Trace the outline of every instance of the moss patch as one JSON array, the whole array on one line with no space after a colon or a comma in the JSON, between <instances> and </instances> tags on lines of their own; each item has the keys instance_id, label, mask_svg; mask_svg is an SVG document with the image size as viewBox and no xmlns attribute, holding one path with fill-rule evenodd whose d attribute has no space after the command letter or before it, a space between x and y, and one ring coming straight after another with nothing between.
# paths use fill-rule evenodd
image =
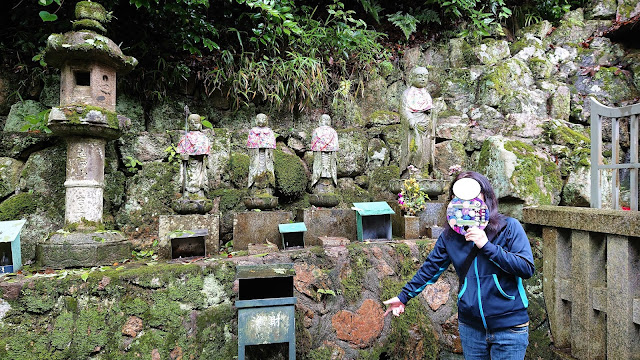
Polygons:
<instances>
[{"instance_id":1,"label":"moss patch","mask_svg":"<svg viewBox=\"0 0 640 360\"><path fill-rule=\"evenodd\" d=\"M248 181L249 165L250 161L249 156L244 154L238 153L232 153L230 157L229 164L230 179L232 183L236 188L240 188L242 189L247 187Z\"/></svg>"},{"instance_id":2,"label":"moss patch","mask_svg":"<svg viewBox=\"0 0 640 360\"><path fill-rule=\"evenodd\" d=\"M293 199L301 197L306 191L308 181L304 167L301 160L296 155L292 155L276 149L274 152L274 169L276 184L276 188L279 194L286 198Z\"/></svg>"},{"instance_id":3,"label":"moss patch","mask_svg":"<svg viewBox=\"0 0 640 360\"><path fill-rule=\"evenodd\" d=\"M35 195L30 193L19 193L0 203L0 221L18 220L27 215L34 213L37 207L37 200Z\"/></svg>"},{"instance_id":4,"label":"moss patch","mask_svg":"<svg viewBox=\"0 0 640 360\"><path fill-rule=\"evenodd\" d=\"M532 146L519 141L507 141L504 145L505 150L512 152L518 157L518 161L511 178L511 182L516 188L518 193L532 199L534 204L552 204L553 200L552 195L562 189L562 182L559 170L556 164L542 159L538 157L534 154L535 150Z\"/></svg>"},{"instance_id":5,"label":"moss patch","mask_svg":"<svg viewBox=\"0 0 640 360\"><path fill-rule=\"evenodd\" d=\"M371 268L371 264L368 259L366 254L361 244L350 244L347 248L349 252L349 256L350 262L349 261L350 271L341 280L344 298L349 302L355 302L360 299L363 289L363 282L367 271Z\"/></svg>"}]
</instances>

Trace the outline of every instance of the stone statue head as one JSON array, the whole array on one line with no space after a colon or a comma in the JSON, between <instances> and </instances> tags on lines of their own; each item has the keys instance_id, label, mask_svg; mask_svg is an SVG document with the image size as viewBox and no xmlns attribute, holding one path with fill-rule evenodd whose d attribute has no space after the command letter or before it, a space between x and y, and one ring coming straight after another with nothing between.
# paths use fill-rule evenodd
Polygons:
<instances>
[{"instance_id":1,"label":"stone statue head","mask_svg":"<svg viewBox=\"0 0 640 360\"><path fill-rule=\"evenodd\" d=\"M322 114L319 120L319 125L322 126L331 126L331 117L327 114Z\"/></svg>"},{"instance_id":2,"label":"stone statue head","mask_svg":"<svg viewBox=\"0 0 640 360\"><path fill-rule=\"evenodd\" d=\"M428 70L424 67L416 67L412 70L411 75L412 79L411 82L412 86L419 88L423 88L427 85L428 77Z\"/></svg>"},{"instance_id":3,"label":"stone statue head","mask_svg":"<svg viewBox=\"0 0 640 360\"><path fill-rule=\"evenodd\" d=\"M268 124L268 119L266 114L261 113L257 115L256 116L255 121L255 125L259 127L266 127Z\"/></svg>"},{"instance_id":4,"label":"stone statue head","mask_svg":"<svg viewBox=\"0 0 640 360\"><path fill-rule=\"evenodd\" d=\"M188 117L189 130L192 131L201 131L202 127L201 116L197 114L190 114Z\"/></svg>"}]
</instances>

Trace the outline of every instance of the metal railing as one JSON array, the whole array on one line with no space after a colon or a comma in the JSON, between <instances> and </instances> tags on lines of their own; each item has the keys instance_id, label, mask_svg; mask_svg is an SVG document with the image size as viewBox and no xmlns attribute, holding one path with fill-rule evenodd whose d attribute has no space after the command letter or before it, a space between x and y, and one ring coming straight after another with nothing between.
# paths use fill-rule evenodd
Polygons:
<instances>
[{"instance_id":1,"label":"metal railing","mask_svg":"<svg viewBox=\"0 0 640 360\"><path fill-rule=\"evenodd\" d=\"M640 164L638 157L638 134L639 130L638 117L640 113L640 104L636 104L617 108L608 107L598 102L595 98L590 97L591 121L591 208L603 208L603 200L603 175L604 171L611 171L611 208L617 210L621 208L620 177L619 173L621 169L629 169L629 209L638 211L638 171ZM620 148L620 126L623 118L629 118L629 162L621 163L619 158ZM611 122L611 160L609 164L604 164L603 147L603 135L602 131L604 118L609 118Z\"/></svg>"}]
</instances>

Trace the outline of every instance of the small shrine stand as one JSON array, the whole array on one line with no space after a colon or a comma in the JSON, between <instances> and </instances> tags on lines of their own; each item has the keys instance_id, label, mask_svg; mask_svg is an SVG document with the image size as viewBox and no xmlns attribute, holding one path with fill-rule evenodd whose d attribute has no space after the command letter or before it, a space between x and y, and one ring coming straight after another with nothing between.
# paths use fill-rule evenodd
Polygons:
<instances>
[{"instance_id":1,"label":"small shrine stand","mask_svg":"<svg viewBox=\"0 0 640 360\"><path fill-rule=\"evenodd\" d=\"M386 202L367 202L365 203L353 203L356 214L357 236L358 241L371 240L386 240L388 241L392 239L392 228L391 215L395 213Z\"/></svg>"},{"instance_id":2,"label":"small shrine stand","mask_svg":"<svg viewBox=\"0 0 640 360\"><path fill-rule=\"evenodd\" d=\"M279 230L281 235L283 250L301 249L305 247L304 239L304 235L307 230L304 222L298 222L296 223L279 224Z\"/></svg>"},{"instance_id":3,"label":"small shrine stand","mask_svg":"<svg viewBox=\"0 0 640 360\"><path fill-rule=\"evenodd\" d=\"M0 273L14 273L22 268L21 250L20 239L20 232L27 220L16 220L14 221L4 221L0 222Z\"/></svg>"},{"instance_id":4,"label":"small shrine stand","mask_svg":"<svg viewBox=\"0 0 640 360\"><path fill-rule=\"evenodd\" d=\"M293 296L293 280L295 271L292 264L269 264L267 265L249 265L237 267L237 277L239 285L238 299L235 304L238 309L238 360L245 360L245 347L249 346L284 343L288 343L288 360L295 360L295 315L294 311L297 298Z\"/></svg>"}]
</instances>

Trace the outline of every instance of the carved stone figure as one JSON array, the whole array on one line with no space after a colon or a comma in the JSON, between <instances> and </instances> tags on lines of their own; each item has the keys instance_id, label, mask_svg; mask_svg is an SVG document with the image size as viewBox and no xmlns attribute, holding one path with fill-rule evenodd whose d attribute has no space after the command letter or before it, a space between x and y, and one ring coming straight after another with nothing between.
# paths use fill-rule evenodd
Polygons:
<instances>
[{"instance_id":1,"label":"carved stone figure","mask_svg":"<svg viewBox=\"0 0 640 360\"><path fill-rule=\"evenodd\" d=\"M183 163L180 169L180 179L182 186L182 196L192 198L205 198L205 191L208 191L208 183L206 167L206 157L210 152L210 141L202 131L201 117L197 114L189 114L188 119L189 131L184 133L175 149L180 155Z\"/></svg>"},{"instance_id":2,"label":"carved stone figure","mask_svg":"<svg viewBox=\"0 0 640 360\"><path fill-rule=\"evenodd\" d=\"M254 193L259 191L264 194L272 195L275 184L273 157L273 151L276 147L275 136L273 132L268 126L268 120L266 114L258 114L255 119L255 125L249 132L247 143L250 159L248 181L248 186Z\"/></svg>"},{"instance_id":3,"label":"carved stone figure","mask_svg":"<svg viewBox=\"0 0 640 360\"><path fill-rule=\"evenodd\" d=\"M335 188L337 185L337 152L339 149L337 132L331 126L331 119L329 115L323 114L319 120L319 127L315 129L312 135L311 149L314 153L313 169L312 178L313 193L309 198L309 202L313 205L321 207L331 207L337 205L339 201L338 197L335 193Z\"/></svg>"},{"instance_id":4,"label":"carved stone figure","mask_svg":"<svg viewBox=\"0 0 640 360\"><path fill-rule=\"evenodd\" d=\"M403 93L401 109L400 113L404 131L406 134L401 147L401 158L400 165L403 172L409 165L413 165L422 170L428 170L429 164L433 165L433 157L435 145L435 117L432 108L432 99L426 88L428 77L428 70L423 67L415 67L411 73L412 77L411 84Z\"/></svg>"},{"instance_id":5,"label":"carved stone figure","mask_svg":"<svg viewBox=\"0 0 640 360\"><path fill-rule=\"evenodd\" d=\"M331 127L331 119L329 115L323 114L320 118L319 122L320 126L313 131L312 138L311 149L314 153L313 171L312 178L312 186L315 186L321 178L331 179L334 186L337 186L337 151L339 150L338 137L336 130Z\"/></svg>"}]
</instances>

